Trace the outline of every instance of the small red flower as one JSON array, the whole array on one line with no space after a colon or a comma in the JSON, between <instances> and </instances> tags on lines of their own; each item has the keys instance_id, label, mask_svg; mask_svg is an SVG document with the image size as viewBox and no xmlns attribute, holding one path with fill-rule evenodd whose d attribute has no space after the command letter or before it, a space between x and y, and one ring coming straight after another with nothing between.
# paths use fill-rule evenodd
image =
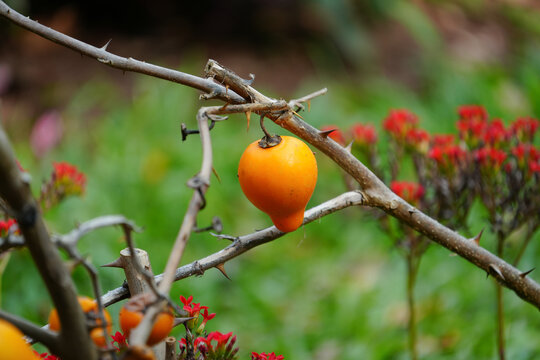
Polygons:
<instances>
[{"instance_id":1,"label":"small red flower","mask_svg":"<svg viewBox=\"0 0 540 360\"><path fill-rule=\"evenodd\" d=\"M483 148L476 149L473 153L474 159L482 166L486 168L496 169L500 169L501 166L507 157L507 154L503 151L498 149L487 147L481 147Z\"/></svg>"},{"instance_id":2,"label":"small red flower","mask_svg":"<svg viewBox=\"0 0 540 360\"><path fill-rule=\"evenodd\" d=\"M78 170L77 167L66 162L61 162L52 164L54 169L53 173L54 185L57 190L64 195L81 195L84 193L86 184L86 179L85 175Z\"/></svg>"},{"instance_id":3,"label":"small red flower","mask_svg":"<svg viewBox=\"0 0 540 360\"><path fill-rule=\"evenodd\" d=\"M460 117L460 119L468 120L477 119L483 121L487 121L487 113L486 109L482 106L476 105L463 105L458 108L458 113Z\"/></svg>"},{"instance_id":4,"label":"small red flower","mask_svg":"<svg viewBox=\"0 0 540 360\"><path fill-rule=\"evenodd\" d=\"M391 110L389 114L384 121L383 124L384 129L393 137L396 139L404 139L408 131L416 126L418 122L418 119L416 115L409 111L404 109L398 109L394 110Z\"/></svg>"},{"instance_id":5,"label":"small red flower","mask_svg":"<svg viewBox=\"0 0 540 360\"><path fill-rule=\"evenodd\" d=\"M517 119L510 125L510 129L511 133L515 136L521 141L528 141L532 142L535 133L539 127L540 123L537 119L530 117L523 117Z\"/></svg>"},{"instance_id":6,"label":"small red flower","mask_svg":"<svg viewBox=\"0 0 540 360\"><path fill-rule=\"evenodd\" d=\"M508 132L507 132L501 119L495 119L489 123L484 129L484 133L482 134L482 138L485 144L489 144L490 145L495 146L506 140L508 136Z\"/></svg>"},{"instance_id":7,"label":"small red flower","mask_svg":"<svg viewBox=\"0 0 540 360\"><path fill-rule=\"evenodd\" d=\"M7 236L10 232L17 234L19 233L18 226L16 220L11 218L12 219L9 219L4 221L0 221L0 237L4 237Z\"/></svg>"},{"instance_id":8,"label":"small red flower","mask_svg":"<svg viewBox=\"0 0 540 360\"><path fill-rule=\"evenodd\" d=\"M356 144L363 146L367 146L375 144L377 140L377 135L374 126L370 124L359 124L352 125L351 131L354 140Z\"/></svg>"},{"instance_id":9,"label":"small red flower","mask_svg":"<svg viewBox=\"0 0 540 360\"><path fill-rule=\"evenodd\" d=\"M285 356L281 355L277 355L273 352L268 354L264 352L260 354L256 353L257 352L252 352L251 356L251 360L283 360Z\"/></svg>"},{"instance_id":10,"label":"small red flower","mask_svg":"<svg viewBox=\"0 0 540 360\"><path fill-rule=\"evenodd\" d=\"M540 174L540 161L530 161L529 164L529 171L532 173L536 173Z\"/></svg>"},{"instance_id":11,"label":"small red flower","mask_svg":"<svg viewBox=\"0 0 540 360\"><path fill-rule=\"evenodd\" d=\"M53 355L46 353L41 353L41 354L34 350L34 353L42 359L47 360L60 360L60 358L54 355Z\"/></svg>"},{"instance_id":12,"label":"small red flower","mask_svg":"<svg viewBox=\"0 0 540 360\"><path fill-rule=\"evenodd\" d=\"M333 125L326 125L321 128L321 131L325 131L334 130L327 136L329 137L336 142L343 146L346 144L346 141L343 133L337 126Z\"/></svg>"},{"instance_id":13,"label":"small red flower","mask_svg":"<svg viewBox=\"0 0 540 360\"><path fill-rule=\"evenodd\" d=\"M111 337L113 340L111 343L112 346L118 350L123 349L121 348L126 348L128 345L127 341L127 337L122 333L118 331L113 335L111 335ZM117 347L115 344L115 343L118 345Z\"/></svg>"},{"instance_id":14,"label":"small red flower","mask_svg":"<svg viewBox=\"0 0 540 360\"><path fill-rule=\"evenodd\" d=\"M465 161L467 157L467 152L463 148L458 145L452 145L440 146L436 145L430 149L428 153L428 157L436 162L438 166L442 169L447 170L453 170Z\"/></svg>"},{"instance_id":15,"label":"small red flower","mask_svg":"<svg viewBox=\"0 0 540 360\"><path fill-rule=\"evenodd\" d=\"M488 126L487 119L487 111L481 106L471 105L460 107L458 111L460 118L456 124L461 138L469 143L476 144L481 138L484 133L487 126Z\"/></svg>"},{"instance_id":16,"label":"small red flower","mask_svg":"<svg viewBox=\"0 0 540 360\"><path fill-rule=\"evenodd\" d=\"M434 147L444 147L455 144L454 143L455 137L451 134L436 134L432 136L432 142Z\"/></svg>"},{"instance_id":17,"label":"small red flower","mask_svg":"<svg viewBox=\"0 0 540 360\"><path fill-rule=\"evenodd\" d=\"M430 138L429 134L425 130L417 128L412 128L407 131L405 136L405 140L408 145L414 149L422 153L426 152L428 147Z\"/></svg>"},{"instance_id":18,"label":"small red flower","mask_svg":"<svg viewBox=\"0 0 540 360\"><path fill-rule=\"evenodd\" d=\"M395 193L406 201L414 205L423 197L424 193L424 188L419 184L414 182L398 181L393 181L390 186L390 189Z\"/></svg>"}]
</instances>

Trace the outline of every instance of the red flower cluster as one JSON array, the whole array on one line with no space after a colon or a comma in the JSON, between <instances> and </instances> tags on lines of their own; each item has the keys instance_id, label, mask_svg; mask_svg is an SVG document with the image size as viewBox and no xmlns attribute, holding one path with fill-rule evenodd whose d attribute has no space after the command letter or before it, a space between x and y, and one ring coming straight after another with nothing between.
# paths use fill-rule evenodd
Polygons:
<instances>
[{"instance_id":1,"label":"red flower cluster","mask_svg":"<svg viewBox=\"0 0 540 360\"><path fill-rule=\"evenodd\" d=\"M363 124L359 123L351 126L351 131L355 144L362 146L367 146L375 144L377 140L377 135L374 126L370 124Z\"/></svg>"},{"instance_id":2,"label":"red flower cluster","mask_svg":"<svg viewBox=\"0 0 540 360\"><path fill-rule=\"evenodd\" d=\"M428 157L436 162L440 169L447 171L452 171L462 163L464 162L467 156L467 152L461 146L453 144L449 144L447 145L435 145L430 149L428 153Z\"/></svg>"},{"instance_id":3,"label":"red flower cluster","mask_svg":"<svg viewBox=\"0 0 540 360\"><path fill-rule=\"evenodd\" d=\"M111 335L111 337L113 340L111 343L111 344L115 349L120 350L123 348L125 348L128 346L127 341L127 337L122 333L118 331L113 335ZM116 343L117 345L114 344Z\"/></svg>"},{"instance_id":4,"label":"red flower cluster","mask_svg":"<svg viewBox=\"0 0 540 360\"><path fill-rule=\"evenodd\" d=\"M224 334L218 331L209 333L206 337L201 336L195 339L193 344L195 349L197 350L203 355L204 359L216 359L224 360L235 359L239 348L234 348L236 341L236 336L233 336L231 332ZM181 352L185 351L187 347L187 342L186 338L179 340Z\"/></svg>"},{"instance_id":5,"label":"red flower cluster","mask_svg":"<svg viewBox=\"0 0 540 360\"><path fill-rule=\"evenodd\" d=\"M423 197L424 193L424 188L419 184L414 182L398 181L393 181L390 186L390 189L395 193L406 201L414 205L418 203L419 200Z\"/></svg>"},{"instance_id":6,"label":"red flower cluster","mask_svg":"<svg viewBox=\"0 0 540 360\"><path fill-rule=\"evenodd\" d=\"M475 143L479 141L488 125L487 120L487 111L482 106L474 105L467 105L459 108L458 111L460 118L457 123L457 127L459 131L460 138L468 143Z\"/></svg>"},{"instance_id":7,"label":"red flower cluster","mask_svg":"<svg viewBox=\"0 0 540 360\"><path fill-rule=\"evenodd\" d=\"M260 354L256 353L257 352L252 352L251 356L251 360L283 360L285 356L281 355L275 355L275 353L273 352L268 354L264 352Z\"/></svg>"},{"instance_id":8,"label":"red flower cluster","mask_svg":"<svg viewBox=\"0 0 540 360\"><path fill-rule=\"evenodd\" d=\"M383 124L384 129L393 137L396 139L404 139L409 131L417 126L418 120L417 116L411 112L405 109L397 109L395 110L391 110L389 114L384 121Z\"/></svg>"},{"instance_id":9,"label":"red flower cluster","mask_svg":"<svg viewBox=\"0 0 540 360\"><path fill-rule=\"evenodd\" d=\"M510 132L520 141L528 142L526 141L532 142L535 133L539 127L540 123L538 120L531 117L524 117L516 119L511 125Z\"/></svg>"},{"instance_id":10,"label":"red flower cluster","mask_svg":"<svg viewBox=\"0 0 540 360\"><path fill-rule=\"evenodd\" d=\"M501 165L507 159L507 155L504 151L495 148L487 147L482 147L473 151L473 156L476 161L482 166L486 168L493 169L500 169Z\"/></svg>"},{"instance_id":11,"label":"red flower cluster","mask_svg":"<svg viewBox=\"0 0 540 360\"><path fill-rule=\"evenodd\" d=\"M511 152L515 157L517 159L518 165L522 169L528 166L529 171L532 173L540 172L540 151L531 144L524 143L520 143L512 148Z\"/></svg>"},{"instance_id":12,"label":"red flower cluster","mask_svg":"<svg viewBox=\"0 0 540 360\"><path fill-rule=\"evenodd\" d=\"M53 173L54 185L57 190L64 195L80 195L84 193L86 184L86 179L85 175L78 170L77 167L66 162L60 162L58 163L53 163L54 170Z\"/></svg>"},{"instance_id":13,"label":"red flower cluster","mask_svg":"<svg viewBox=\"0 0 540 360\"><path fill-rule=\"evenodd\" d=\"M9 219L4 221L0 221L0 237L4 237L8 235L11 228L15 225L15 226L16 227L11 230L13 233L19 233L17 223L15 219Z\"/></svg>"},{"instance_id":14,"label":"red flower cluster","mask_svg":"<svg viewBox=\"0 0 540 360\"><path fill-rule=\"evenodd\" d=\"M202 316L203 320L197 329L197 333L202 333L205 327L207 322L215 317L217 315L214 313L208 313L208 306L201 306L200 303L192 303L193 299L193 296L189 296L187 299L181 295L180 300L184 305L183 309L188 313L188 317L193 317L194 319L190 320L187 324L189 328L193 330L199 319L200 314Z\"/></svg>"}]
</instances>

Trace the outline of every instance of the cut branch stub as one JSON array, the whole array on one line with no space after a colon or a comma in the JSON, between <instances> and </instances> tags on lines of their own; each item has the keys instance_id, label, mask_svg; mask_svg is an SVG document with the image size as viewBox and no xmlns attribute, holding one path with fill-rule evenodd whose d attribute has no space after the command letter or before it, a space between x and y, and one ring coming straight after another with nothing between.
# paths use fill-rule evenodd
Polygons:
<instances>
[{"instance_id":1,"label":"cut branch stub","mask_svg":"<svg viewBox=\"0 0 540 360\"><path fill-rule=\"evenodd\" d=\"M131 255L129 248L125 248L120 253L120 258L109 264L103 265L105 267L119 267L124 270L131 296L152 290L142 275L137 270L134 261L135 261ZM141 249L135 248L135 254L139 263L145 271L152 272L151 266L147 252Z\"/></svg>"}]
</instances>

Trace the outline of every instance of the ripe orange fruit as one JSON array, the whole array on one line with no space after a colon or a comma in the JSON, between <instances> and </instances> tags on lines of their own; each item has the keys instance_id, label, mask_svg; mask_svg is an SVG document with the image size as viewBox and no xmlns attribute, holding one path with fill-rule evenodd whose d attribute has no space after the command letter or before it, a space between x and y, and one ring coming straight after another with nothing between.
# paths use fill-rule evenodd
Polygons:
<instances>
[{"instance_id":1,"label":"ripe orange fruit","mask_svg":"<svg viewBox=\"0 0 540 360\"><path fill-rule=\"evenodd\" d=\"M317 166L315 158L309 147L301 141L293 137L287 136L282 136L282 141L276 146L265 148L261 148L256 140L248 146L241 157L238 170L238 176L241 188L248 199L259 209L268 214L276 227L283 232L290 232L296 230L303 222L305 208L314 190L317 179Z\"/></svg>"},{"instance_id":2,"label":"ripe orange fruit","mask_svg":"<svg viewBox=\"0 0 540 360\"><path fill-rule=\"evenodd\" d=\"M16 327L7 321L0 319L0 359L5 360L38 360L39 358L33 351L23 338L23 333Z\"/></svg>"},{"instance_id":3,"label":"ripe orange fruit","mask_svg":"<svg viewBox=\"0 0 540 360\"><path fill-rule=\"evenodd\" d=\"M125 336L129 337L131 329L135 328L142 321L146 307L152 303L152 297L147 294L141 294L130 299L121 309L119 315L119 320L121 328ZM159 313L147 341L147 345L151 346L157 344L167 337L172 329L174 322L174 317L170 309Z\"/></svg>"},{"instance_id":4,"label":"ripe orange fruit","mask_svg":"<svg viewBox=\"0 0 540 360\"><path fill-rule=\"evenodd\" d=\"M78 298L79 304L89 320L99 326L90 330L90 336L95 344L100 347L106 347L107 345L109 334L112 329L112 320L110 315L107 310L104 309L104 315L107 326L107 334L104 334L101 326L101 321L98 316L98 306L95 300L84 296L79 296ZM61 327L57 311L56 309L52 309L49 315L49 329L53 331L59 331Z\"/></svg>"}]
</instances>

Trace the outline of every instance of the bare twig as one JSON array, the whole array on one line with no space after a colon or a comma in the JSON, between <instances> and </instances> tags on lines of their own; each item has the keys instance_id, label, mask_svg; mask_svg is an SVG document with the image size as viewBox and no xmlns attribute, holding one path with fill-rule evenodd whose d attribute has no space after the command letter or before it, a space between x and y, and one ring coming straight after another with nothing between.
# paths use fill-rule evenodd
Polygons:
<instances>
[{"instance_id":1,"label":"bare twig","mask_svg":"<svg viewBox=\"0 0 540 360\"><path fill-rule=\"evenodd\" d=\"M281 237L285 234L273 226L247 235L236 237L229 237L235 241L225 248L215 253L176 269L174 277L175 281L183 279L191 276L198 275L207 270L217 266L235 258L253 248ZM355 206L362 205L363 201L362 195L358 192L348 192L321 204L306 211L303 224L308 224L327 215L351 206ZM106 293L101 300L108 306L124 299L128 297L128 290L122 286ZM163 273L154 277L159 284L163 278ZM225 235L218 235L219 238Z\"/></svg>"},{"instance_id":2,"label":"bare twig","mask_svg":"<svg viewBox=\"0 0 540 360\"><path fill-rule=\"evenodd\" d=\"M97 353L89 336L86 325L86 320L77 300L77 294L69 273L64 265L56 248L51 241L35 200L29 188L29 184L25 182L17 165L14 153L4 131L0 127L0 181L0 197L4 199L10 210L15 216L27 246L58 312L60 321L63 326L60 335L60 355L65 359L97 359Z\"/></svg>"},{"instance_id":3,"label":"bare twig","mask_svg":"<svg viewBox=\"0 0 540 360\"><path fill-rule=\"evenodd\" d=\"M66 35L43 25L24 16L12 9L0 0L0 14L19 26L61 45L71 49L83 55L91 57L108 66L126 71L139 73L182 84L202 91L208 94L212 94L211 98L217 98L230 103L241 103L246 101L233 91L227 89L209 79L205 79L181 72L158 66L131 58L125 58L111 53L106 50L107 46L99 47L95 47Z\"/></svg>"}]
</instances>

